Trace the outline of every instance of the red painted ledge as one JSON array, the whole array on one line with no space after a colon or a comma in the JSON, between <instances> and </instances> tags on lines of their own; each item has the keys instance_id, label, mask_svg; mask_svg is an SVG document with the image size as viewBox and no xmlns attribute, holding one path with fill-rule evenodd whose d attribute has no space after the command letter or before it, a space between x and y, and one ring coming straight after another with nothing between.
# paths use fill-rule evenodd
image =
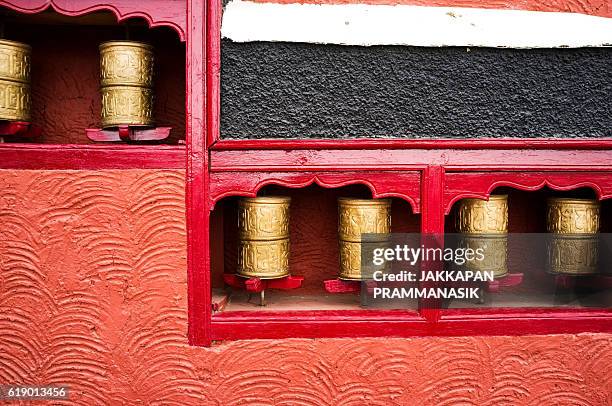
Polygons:
<instances>
[{"instance_id":1,"label":"red painted ledge","mask_svg":"<svg viewBox=\"0 0 612 406\"><path fill-rule=\"evenodd\" d=\"M226 312L213 316L211 326L211 340L271 339L290 338L390 337L447 336L499 335L504 336L512 336L546 334L572 334L588 332L597 333L612 333L612 311L607 310L571 309L497 309L489 308L464 311L443 310L442 318L435 322L430 322L410 311L320 311L288 312L284 314L280 312Z\"/></svg>"},{"instance_id":2,"label":"red painted ledge","mask_svg":"<svg viewBox=\"0 0 612 406\"><path fill-rule=\"evenodd\" d=\"M111 169L185 169L186 161L186 147L182 145L171 146L165 145L110 145L68 144L57 145L47 144L7 144L0 144L0 169L45 170L88 170Z\"/></svg>"},{"instance_id":3,"label":"red painted ledge","mask_svg":"<svg viewBox=\"0 0 612 406\"><path fill-rule=\"evenodd\" d=\"M378 149L550 149L603 150L612 149L612 138L588 139L573 139L551 138L528 139L506 138L450 139L446 138L430 139L363 139L348 138L344 139L287 139L227 140L218 140L209 148L213 150L265 150L284 149L300 150L309 149Z\"/></svg>"}]
</instances>

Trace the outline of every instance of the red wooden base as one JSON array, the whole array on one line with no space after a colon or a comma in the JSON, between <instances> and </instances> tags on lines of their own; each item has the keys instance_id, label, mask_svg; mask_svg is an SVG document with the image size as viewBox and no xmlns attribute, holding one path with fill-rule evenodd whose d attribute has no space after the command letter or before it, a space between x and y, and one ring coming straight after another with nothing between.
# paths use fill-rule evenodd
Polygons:
<instances>
[{"instance_id":1,"label":"red wooden base","mask_svg":"<svg viewBox=\"0 0 612 406\"><path fill-rule=\"evenodd\" d=\"M224 274L223 277L225 283L231 287L245 290L251 293L258 293L267 289L274 289L287 290L300 288L304 279L302 276L292 276L290 275L286 277L275 279L262 279L254 277L250 278L242 277L236 274Z\"/></svg>"},{"instance_id":2,"label":"red wooden base","mask_svg":"<svg viewBox=\"0 0 612 406\"><path fill-rule=\"evenodd\" d=\"M324 285L325 289L328 293L360 293L361 291L363 281L357 280L345 280L338 278L337 279L327 280L324 281ZM372 293L374 288L378 286L377 281L369 280L365 282L368 292Z\"/></svg>"},{"instance_id":3,"label":"red wooden base","mask_svg":"<svg viewBox=\"0 0 612 406\"><path fill-rule=\"evenodd\" d=\"M13 138L17 138L21 139L26 138L35 138L41 136L42 130L28 122L7 121L1 120L0 123L0 140L4 140L4 137Z\"/></svg>"},{"instance_id":4,"label":"red wooden base","mask_svg":"<svg viewBox=\"0 0 612 406\"><path fill-rule=\"evenodd\" d=\"M501 288L517 286L521 284L523 280L523 273L510 273L505 276L500 278L499 278L487 283L487 292L498 293L501 289Z\"/></svg>"},{"instance_id":5,"label":"red wooden base","mask_svg":"<svg viewBox=\"0 0 612 406\"><path fill-rule=\"evenodd\" d=\"M324 284L325 290L329 293L359 293L361 290L361 281L355 280L356 281L348 280L344 280L337 278L338 279L326 280L325 279Z\"/></svg>"},{"instance_id":6,"label":"red wooden base","mask_svg":"<svg viewBox=\"0 0 612 406\"><path fill-rule=\"evenodd\" d=\"M271 289L288 290L300 288L305 277L299 276L288 276L276 279L262 279L254 277L250 278L242 277L236 274L223 274L224 283L233 288L245 290L250 293L260 293L260 306L265 306L265 298L264 293L266 289Z\"/></svg>"},{"instance_id":7,"label":"red wooden base","mask_svg":"<svg viewBox=\"0 0 612 406\"><path fill-rule=\"evenodd\" d=\"M103 142L132 141L157 141L166 139L170 134L172 127L168 127L144 128L128 126L120 126L115 130L91 129L86 129L86 134L89 139L93 141Z\"/></svg>"},{"instance_id":8,"label":"red wooden base","mask_svg":"<svg viewBox=\"0 0 612 406\"><path fill-rule=\"evenodd\" d=\"M344 280L337 278L338 279L326 280L324 282L325 290L329 293L359 293L361 290L361 281ZM503 288L516 286L521 284L523 280L523 273L511 273L503 277L490 282L485 285L488 292L497 293ZM368 281L366 284L369 292L377 285L375 281ZM612 283L612 278L607 278L611 280L607 283ZM467 285L469 283L462 283L461 285Z\"/></svg>"}]
</instances>

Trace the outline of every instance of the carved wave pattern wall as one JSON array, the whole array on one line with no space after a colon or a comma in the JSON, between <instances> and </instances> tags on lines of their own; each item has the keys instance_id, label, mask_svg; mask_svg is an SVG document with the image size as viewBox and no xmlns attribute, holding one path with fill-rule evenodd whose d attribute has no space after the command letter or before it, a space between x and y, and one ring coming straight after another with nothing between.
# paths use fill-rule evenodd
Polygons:
<instances>
[{"instance_id":1,"label":"carved wave pattern wall","mask_svg":"<svg viewBox=\"0 0 612 406\"><path fill-rule=\"evenodd\" d=\"M384 339L260 340L216 344L210 349L187 346L186 237L184 215L184 179L182 171L0 171L0 383L67 384L72 388L70 404L93 405L135 404L202 405L556 405L612 405L612 336L599 334L515 337Z\"/></svg>"}]
</instances>

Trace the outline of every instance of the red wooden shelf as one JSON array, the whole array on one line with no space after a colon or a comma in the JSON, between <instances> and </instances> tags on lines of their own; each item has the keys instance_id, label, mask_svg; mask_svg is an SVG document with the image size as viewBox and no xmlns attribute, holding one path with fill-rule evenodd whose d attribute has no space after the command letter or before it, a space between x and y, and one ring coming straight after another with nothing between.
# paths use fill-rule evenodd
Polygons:
<instances>
[{"instance_id":1,"label":"red wooden shelf","mask_svg":"<svg viewBox=\"0 0 612 406\"><path fill-rule=\"evenodd\" d=\"M309 311L279 312L266 311L258 312L223 312L213 315L211 325L211 340L264 339L302 337L309 338L334 337L403 337L426 336L503 335L547 334L591 332L611 332L612 311L597 309L537 309L529 308L521 309L487 308L485 309L466 309L442 310L440 319L435 322L428 321L415 312L402 310Z\"/></svg>"},{"instance_id":2,"label":"red wooden shelf","mask_svg":"<svg viewBox=\"0 0 612 406\"><path fill-rule=\"evenodd\" d=\"M71 144L67 145L37 144L30 143L26 144L6 143L0 145L0 169L62 170L128 169L184 169L186 162L186 147L181 145L173 146L156 145L146 146Z\"/></svg>"}]
</instances>

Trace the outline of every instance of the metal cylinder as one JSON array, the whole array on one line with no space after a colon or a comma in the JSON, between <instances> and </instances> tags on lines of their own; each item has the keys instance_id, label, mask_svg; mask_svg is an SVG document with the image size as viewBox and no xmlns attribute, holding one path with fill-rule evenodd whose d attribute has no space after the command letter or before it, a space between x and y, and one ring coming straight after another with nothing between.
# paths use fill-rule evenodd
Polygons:
<instances>
[{"instance_id":1,"label":"metal cylinder","mask_svg":"<svg viewBox=\"0 0 612 406\"><path fill-rule=\"evenodd\" d=\"M550 198L548 202L547 211L547 231L552 234L548 248L548 258L549 272L556 274L580 275L598 273L599 241L597 234L600 226L600 204L597 200L586 199Z\"/></svg>"},{"instance_id":2,"label":"metal cylinder","mask_svg":"<svg viewBox=\"0 0 612 406\"><path fill-rule=\"evenodd\" d=\"M468 269L475 272L491 272L494 278L504 277L508 272L507 261L507 236L493 234L488 236L483 235L475 236L467 234L461 236L460 240L459 247L465 249L470 249L474 251L481 250L484 258L480 261L476 259L466 261L464 266Z\"/></svg>"},{"instance_id":3,"label":"metal cylinder","mask_svg":"<svg viewBox=\"0 0 612 406\"><path fill-rule=\"evenodd\" d=\"M383 248L388 245L391 229L391 199L362 199L338 198L339 215L338 232L339 230L340 268L339 278L349 280L360 280L367 276L362 274L362 253L364 249L368 251L378 248ZM367 234L367 242L363 241L362 234ZM380 267L386 269L386 264Z\"/></svg>"},{"instance_id":4,"label":"metal cylinder","mask_svg":"<svg viewBox=\"0 0 612 406\"><path fill-rule=\"evenodd\" d=\"M247 277L255 277L263 279L281 278L289 275L289 254L290 250L289 235L289 218L290 197L273 197L242 198L239 202L238 211L239 244L237 274Z\"/></svg>"},{"instance_id":5,"label":"metal cylinder","mask_svg":"<svg viewBox=\"0 0 612 406\"><path fill-rule=\"evenodd\" d=\"M508 195L491 195L488 201L470 198L461 200L458 210L456 220L457 231L462 234L459 243L459 248L481 249L484 257L481 261L477 259L466 261L465 267L475 272L491 272L495 278L504 276L508 273L507 260L508 205Z\"/></svg>"},{"instance_id":6,"label":"metal cylinder","mask_svg":"<svg viewBox=\"0 0 612 406\"><path fill-rule=\"evenodd\" d=\"M460 233L467 234L483 234L487 235L494 234L507 234L508 230L508 210L507 195L491 195L488 201L480 199L470 198L461 200L457 214L457 229Z\"/></svg>"},{"instance_id":7,"label":"metal cylinder","mask_svg":"<svg viewBox=\"0 0 612 406\"><path fill-rule=\"evenodd\" d=\"M31 64L31 48L29 45L13 41L5 40L0 40L0 120L17 121L30 121L31 117L30 76Z\"/></svg>"},{"instance_id":8,"label":"metal cylinder","mask_svg":"<svg viewBox=\"0 0 612 406\"><path fill-rule=\"evenodd\" d=\"M150 127L154 125L153 110L153 76L154 60L153 47L147 44L133 41L111 41L100 44L100 59L102 104L101 119L103 128L110 128L124 125Z\"/></svg>"},{"instance_id":9,"label":"metal cylinder","mask_svg":"<svg viewBox=\"0 0 612 406\"><path fill-rule=\"evenodd\" d=\"M558 234L595 234L599 232L600 222L600 203L596 200L586 199L550 198L547 202L547 228L548 232Z\"/></svg>"}]
</instances>

